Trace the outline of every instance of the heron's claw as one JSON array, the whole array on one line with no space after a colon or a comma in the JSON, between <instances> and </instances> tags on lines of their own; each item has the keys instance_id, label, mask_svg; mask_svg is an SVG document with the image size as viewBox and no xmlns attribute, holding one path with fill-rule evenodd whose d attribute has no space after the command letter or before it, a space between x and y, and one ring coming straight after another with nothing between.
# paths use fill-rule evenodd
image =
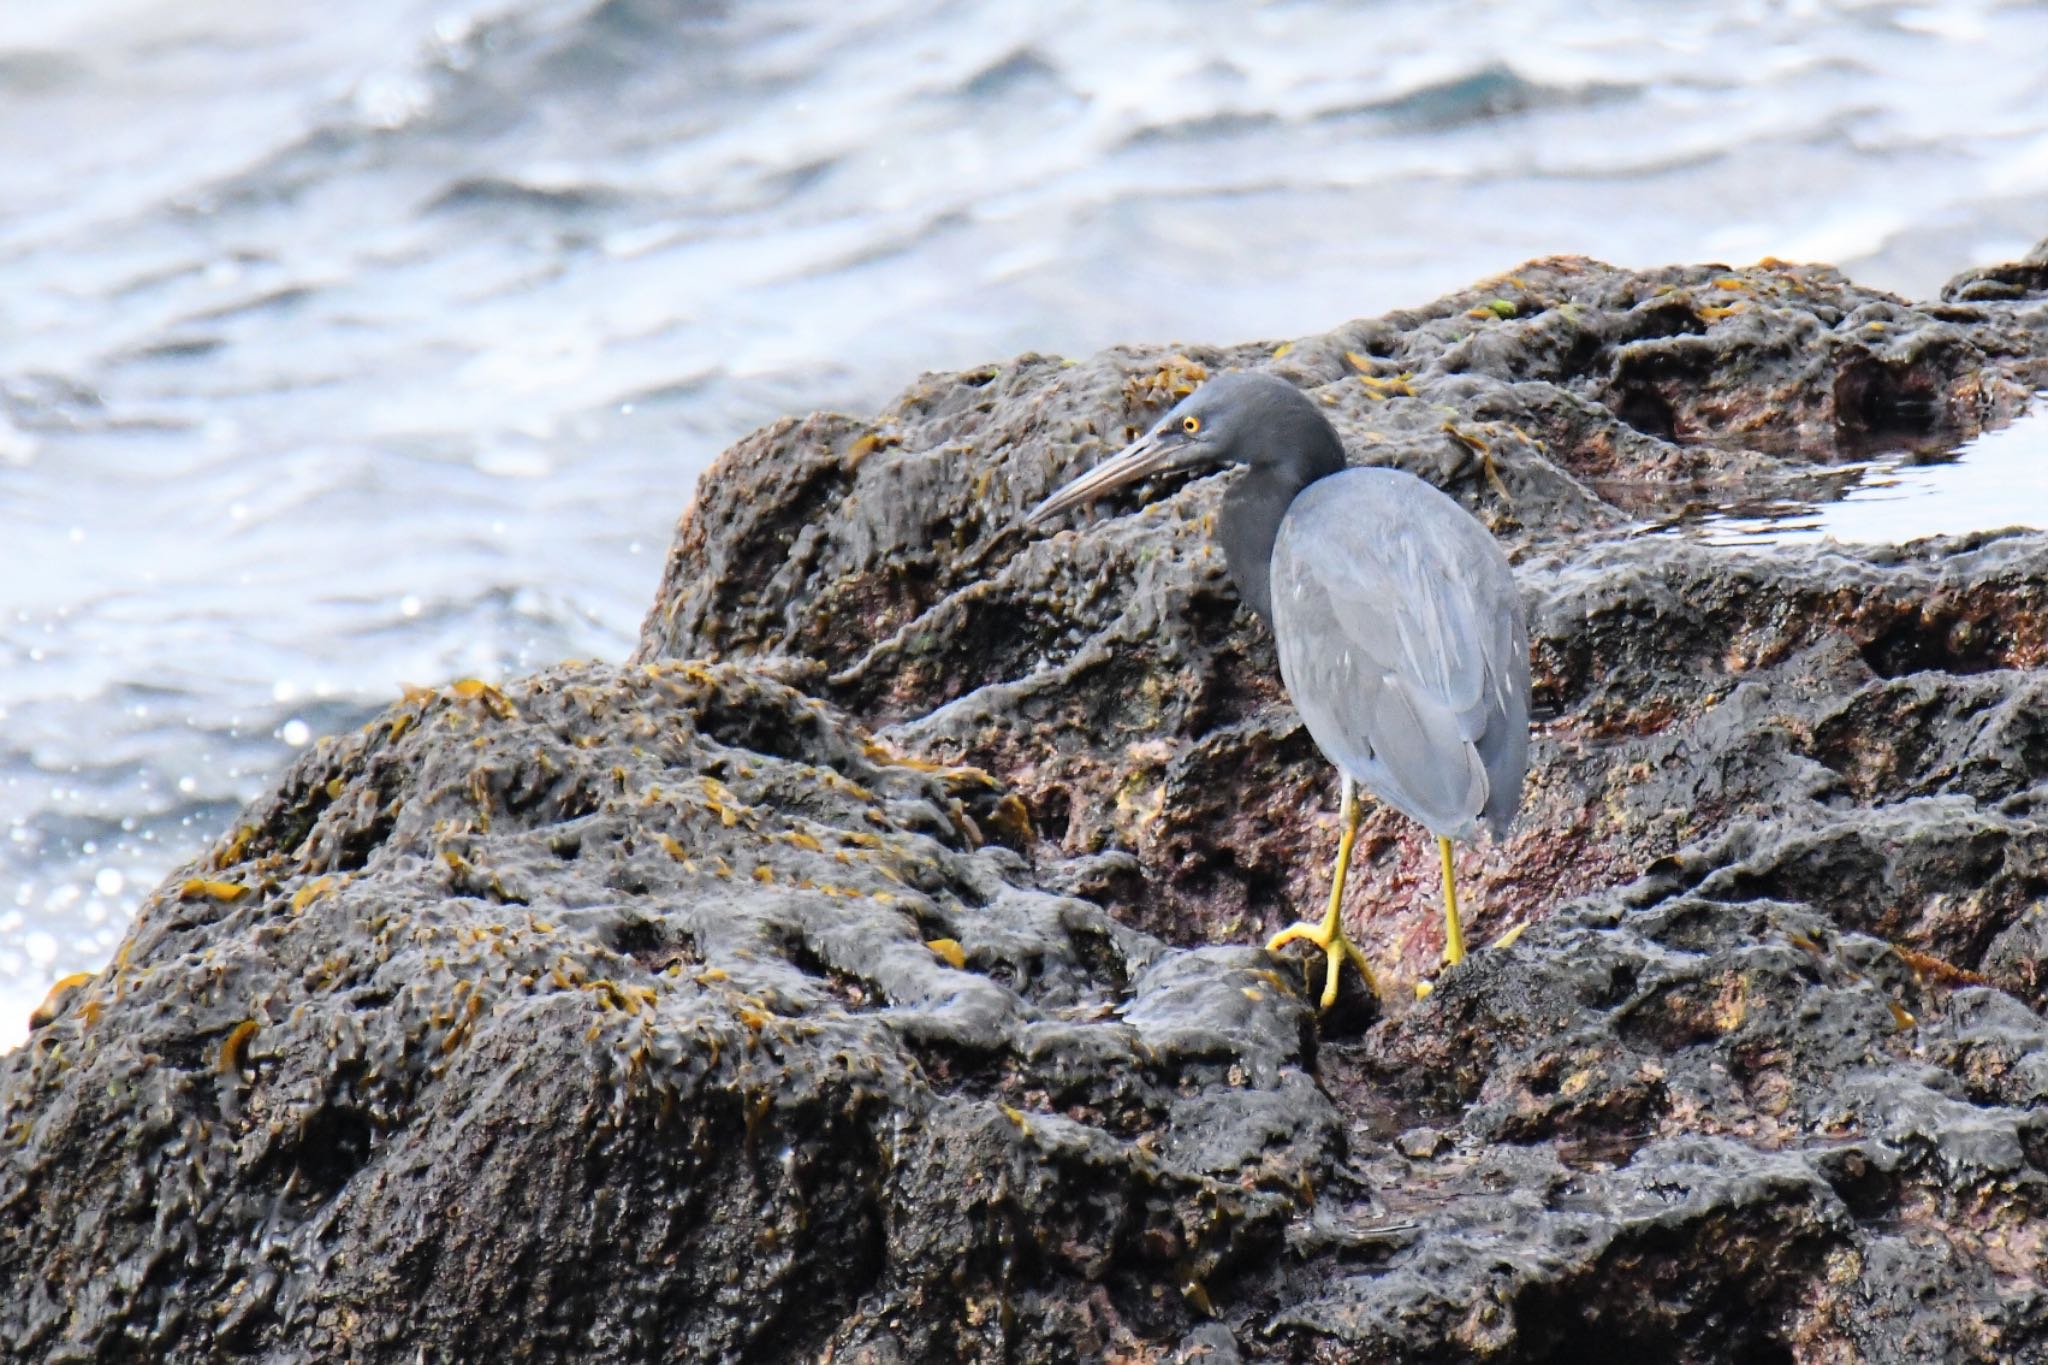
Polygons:
<instances>
[{"instance_id":1,"label":"heron's claw","mask_svg":"<svg viewBox=\"0 0 2048 1365\"><path fill-rule=\"evenodd\" d=\"M1336 1001L1343 962L1348 960L1356 967L1371 992L1378 995L1376 979L1363 952L1344 934L1340 920L1335 916L1327 916L1320 922L1300 921L1279 932L1267 943L1267 950L1272 953L1297 940L1306 940L1324 951L1327 961L1325 986L1320 998L1320 1008L1328 1009Z\"/></svg>"},{"instance_id":2,"label":"heron's claw","mask_svg":"<svg viewBox=\"0 0 2048 1365\"><path fill-rule=\"evenodd\" d=\"M1355 965L1372 994L1379 995L1376 979L1363 953L1350 941L1343 931L1341 910L1345 884L1361 817L1354 780L1347 771L1342 780L1342 815L1344 826L1333 871L1332 888L1324 918L1319 922L1301 921L1281 931L1266 944L1270 953L1298 939L1307 940L1323 950L1327 959L1326 984L1319 1003L1326 1010L1336 1001L1342 966L1347 959Z\"/></svg>"}]
</instances>

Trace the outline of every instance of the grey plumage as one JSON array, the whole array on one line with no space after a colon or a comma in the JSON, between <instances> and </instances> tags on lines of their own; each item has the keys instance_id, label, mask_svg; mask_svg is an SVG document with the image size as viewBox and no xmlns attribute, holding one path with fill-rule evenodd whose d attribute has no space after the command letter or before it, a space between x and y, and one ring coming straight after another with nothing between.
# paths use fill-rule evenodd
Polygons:
<instances>
[{"instance_id":1,"label":"grey plumage","mask_svg":"<svg viewBox=\"0 0 2048 1365\"><path fill-rule=\"evenodd\" d=\"M1447 961L1464 957L1450 840L1471 836L1481 823L1504 835L1519 806L1529 746L1530 664L1525 615L1506 556L1489 532L1455 501L1412 475L1391 469L1348 469L1340 439L1315 400L1276 376L1232 372L1203 384L1121 453L1047 497L1027 518L1034 524L1119 486L1161 473L1237 462L1249 466L1225 493L1216 531L1241 597L1271 625L1287 690L1317 746L1344 773L1344 825L1328 908L1321 922L1303 921L1273 937L1269 950L1303 938L1326 950L1329 964L1323 1004L1336 999L1341 962L1350 961L1372 982L1367 960L1342 929L1342 896L1360 816L1352 784L1363 786L1437 835L1444 881Z\"/></svg>"},{"instance_id":2,"label":"grey plumage","mask_svg":"<svg viewBox=\"0 0 2048 1365\"><path fill-rule=\"evenodd\" d=\"M1415 477L1387 469L1352 469L1313 482L1295 498L1282 521L1272 555L1272 621L1283 679L1304 723L1324 754L1363 786L1443 838L1467 839L1482 820L1498 835L1504 834L1518 807L1527 758L1530 678L1527 630L1510 566L1495 539L1455 502Z\"/></svg>"}]
</instances>

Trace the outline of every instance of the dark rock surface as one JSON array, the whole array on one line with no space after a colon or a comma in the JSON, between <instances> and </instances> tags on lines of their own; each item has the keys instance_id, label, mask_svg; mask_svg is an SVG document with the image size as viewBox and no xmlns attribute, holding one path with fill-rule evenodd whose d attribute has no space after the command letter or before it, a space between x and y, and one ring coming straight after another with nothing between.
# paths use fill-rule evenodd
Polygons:
<instances>
[{"instance_id":1,"label":"dark rock surface","mask_svg":"<svg viewBox=\"0 0 2048 1365\"><path fill-rule=\"evenodd\" d=\"M1137 515L1104 517L1081 533L1030 539L1016 529L1021 509L1134 433L1209 369L1266 365L1316 390L1357 458L1400 466L1447 486L1507 540L1532 607L1539 734L1525 813L1506 849L1466 852L1483 933L1544 916L1565 898L1619 882L1735 820L1831 803L1828 762L1872 765L1838 723L1833 749L1813 752L1795 733L1889 681L2039 668L2048 656L2041 545L2030 535L1892 549L1738 552L1643 534L1654 518L1820 488L1834 464L1881 441L1951 443L2005 417L2048 378L2048 292L2018 304L1910 306L1816 267L1676 268L1638 274L1571 260L1538 263L1433 305L1287 345L1107 354L1076 365L1029 356L1005 368L928 378L873 423L821 416L762 431L727 454L684 522L640 658L801 656L823 665L819 691L911 748L986 767L1013 785L1042 833L1066 850L1134 849L1142 881L1120 888L1119 914L1169 937L1241 941L1278 926L1321 885L1329 833L1301 818L1336 785L1284 704L1264 627L1238 609L1204 525L1227 475L1202 479ZM1433 899L1434 847L1391 812L1367 827L1371 906ZM1373 915L1369 933L1413 976L1437 958L1441 926L1430 915ZM2001 794L2032 785L2015 770Z\"/></svg>"},{"instance_id":2,"label":"dark rock surface","mask_svg":"<svg viewBox=\"0 0 2048 1365\"><path fill-rule=\"evenodd\" d=\"M33 1358L413 1358L796 1359L851 1341L920 1360L1000 1353L1005 1339L1077 1344L1084 1354L1186 1328L1182 1291L1282 1245L1300 1183L1342 1149L1339 1117L1306 1068L1307 1009L1253 948L1167 950L1087 904L1030 888L1015 853L974 843L959 792L986 791L984 775L894 764L816 702L742 668L567 666L507 690L420 698L365 732L310 752L192 881L163 890L112 969L66 996L59 1017L9 1060L5 1337Z\"/></svg>"},{"instance_id":3,"label":"dark rock surface","mask_svg":"<svg viewBox=\"0 0 2048 1365\"><path fill-rule=\"evenodd\" d=\"M1117 352L925 378L876 420L820 415L763 430L720 461L684 522L636 661L413 697L364 733L317 745L209 856L155 895L114 965L64 994L0 1071L0 1334L23 1360L257 1359L1902 1361L2048 1359L2048 920L2048 535L2010 532L1890 548L1724 549L1656 529L1690 510L1828 490L1842 460L1894 444L1947 444L2010 416L2048 377L2048 292L2037 253L1913 306L1810 266L1619 271L1584 261L1544 261L1428 307L1279 346ZM1194 480L1146 510L1035 539L1015 529L1022 509L1137 430L1208 370L1267 365L1319 394L1357 459L1412 468L1467 502L1508 544L1531 607L1539 710L1528 798L1513 838L1460 854L1480 939L1526 925L1512 946L1480 950L1419 1003L1346 1001L1319 1022L1256 941L1320 894L1334 837L1334 780L1284 703L1263 629L1236 605L1204 529L1222 479ZM1441 947L1430 848L1395 816L1374 814L1362 843L1351 923L1394 977L1422 976Z\"/></svg>"}]
</instances>

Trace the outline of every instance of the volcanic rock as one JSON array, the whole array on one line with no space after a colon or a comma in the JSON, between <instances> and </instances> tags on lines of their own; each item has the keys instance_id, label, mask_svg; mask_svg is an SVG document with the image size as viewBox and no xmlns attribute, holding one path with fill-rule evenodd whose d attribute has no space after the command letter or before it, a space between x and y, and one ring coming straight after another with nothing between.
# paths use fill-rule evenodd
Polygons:
<instances>
[{"instance_id":1,"label":"volcanic rock","mask_svg":"<svg viewBox=\"0 0 2048 1365\"><path fill-rule=\"evenodd\" d=\"M28 1043L0 1063L0 1339L26 1360L1872 1360L2047 1360L2048 941L2048 534L2016 530L1896 546L1716 546L1686 529L1701 512L1838 491L1847 463L1884 448L1944 448L2015 415L2048 379L2048 289L2039 252L1914 305L1809 265L1623 271L1576 259L1538 262L1432 305L1279 345L1121 349L1077 363L1039 357L919 381L881 415L783 421L729 450L686 513L635 659L412 695L362 732L318 743L211 850L152 896L113 965L56 995ZM1206 525L1228 474L1162 484L1046 536L1021 530L1022 511L1227 367L1271 368L1323 401L1357 462L1406 467L1462 499L1508 546L1531 613L1538 715L1524 813L1509 840L1460 852L1478 942L1510 937L1443 972L1431 844L1391 811L1368 820L1348 908L1353 930L1394 981L1434 978L1428 995L1310 1010L1298 971L1256 945L1320 896L1334 839L1334 778L1284 700L1265 628L1234 600Z\"/></svg>"}]
</instances>

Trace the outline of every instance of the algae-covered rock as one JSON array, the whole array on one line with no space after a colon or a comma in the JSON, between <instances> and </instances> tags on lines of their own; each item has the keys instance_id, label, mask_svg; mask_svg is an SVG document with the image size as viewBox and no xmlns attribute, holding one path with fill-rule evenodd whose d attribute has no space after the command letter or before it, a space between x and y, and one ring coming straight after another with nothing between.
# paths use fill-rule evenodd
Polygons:
<instances>
[{"instance_id":1,"label":"algae-covered rock","mask_svg":"<svg viewBox=\"0 0 2048 1365\"><path fill-rule=\"evenodd\" d=\"M823 666L817 689L915 751L982 766L1011 783L1045 852L1135 851L1134 874L1099 888L1121 917L1171 939L1246 942L1289 923L1321 887L1333 832L1307 816L1335 805L1335 780L1284 701L1266 628L1237 604L1207 526L1229 473L1195 479L1134 514L1130 495L1074 530L1034 537L1019 529L1023 509L1137 432L1208 373L1229 366L1265 366L1311 388L1360 462L1397 465L1441 484L1505 539L1531 610L1538 723L1528 793L1513 839L1460 853L1481 933L1499 934L1583 893L1613 886L1742 819L1882 801L1843 772L1919 761L1890 726L1832 722L1918 674L1970 689L2023 687L2048 658L2048 552L2036 534L1907 547L1732 550L1650 533L1686 511L1825 490L1834 465L1879 441L1951 443L2009 415L2048 378L2048 303L1912 306L1815 266L1687 267L1639 273L1554 259L1419 309L1278 346L1111 352L1075 365L1029 356L1002 368L925 378L873 422L824 417L768 428L727 452L683 520L639 658L800 656ZM1433 841L1393 811L1368 819L1358 868L1367 949L1415 977L1441 954ZM2032 786L2041 763L2014 757L1997 799ZM1995 756L2037 730L2013 711Z\"/></svg>"},{"instance_id":2,"label":"algae-covered rock","mask_svg":"<svg viewBox=\"0 0 2048 1365\"><path fill-rule=\"evenodd\" d=\"M195 878L160 890L114 965L64 999L57 1017L6 1062L6 1337L26 1358L689 1359L802 1359L857 1343L916 1359L1001 1354L1005 1340L1065 1342L1087 1354L1182 1328L1185 1295L1280 1245L1302 1189L1325 1181L1342 1144L1335 1112L1306 1069L1306 1007L1254 949L1170 950L1083 902L1032 888L1015 853L980 843L966 807L990 786L985 774L893 759L815 701L739 667L559 668L507 689L425 696L304 757Z\"/></svg>"},{"instance_id":3,"label":"algae-covered rock","mask_svg":"<svg viewBox=\"0 0 2048 1365\"><path fill-rule=\"evenodd\" d=\"M2010 531L1896 547L1719 548L1665 529L1688 512L1833 489L1841 461L1890 444L1948 444L2007 418L2048 378L2048 315L2035 254L1915 306L1808 266L1621 271L1579 260L1542 261L1433 305L1279 345L1122 351L927 377L875 419L822 415L769 427L727 452L685 516L635 661L412 696L362 733L317 745L212 850L153 896L113 966L62 994L0 1074L0 1337L25 1360L1337 1360L2048 1360L2048 974L2047 534ZM1439 975L1427 999L1310 1012L1295 971L1255 946L1324 890L1336 783L1284 700L1265 630L1235 602L1207 533L1223 474L1128 498L1056 535L1024 534L1020 512L1225 366L1271 367L1323 400L1357 461L1405 466L1461 498L1508 544L1531 614L1538 711L1528 795L1513 837L1459 854L1479 939L1522 933ZM1396 815L1374 813L1362 838L1350 922L1394 979L1431 974L1441 946L1431 846Z\"/></svg>"}]
</instances>

